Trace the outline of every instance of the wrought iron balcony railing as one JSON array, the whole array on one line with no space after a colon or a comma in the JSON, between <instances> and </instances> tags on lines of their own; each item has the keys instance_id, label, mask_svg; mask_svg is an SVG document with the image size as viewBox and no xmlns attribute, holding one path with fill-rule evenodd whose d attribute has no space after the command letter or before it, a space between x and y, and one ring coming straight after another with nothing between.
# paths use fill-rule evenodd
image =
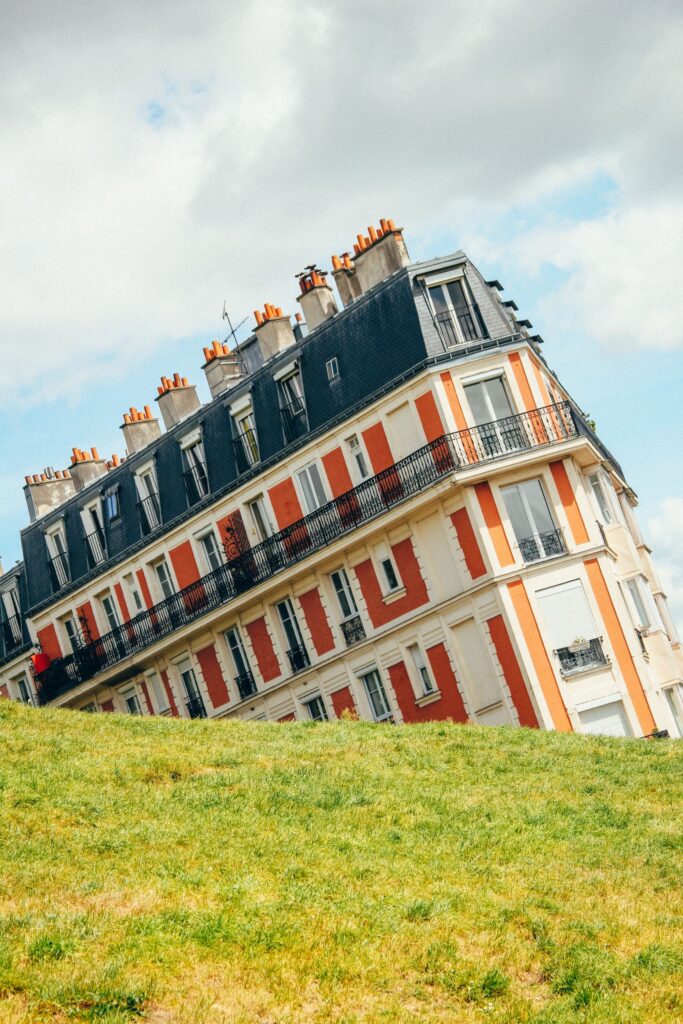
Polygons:
<instances>
[{"instance_id":1,"label":"wrought iron balcony railing","mask_svg":"<svg viewBox=\"0 0 683 1024\"><path fill-rule=\"evenodd\" d=\"M306 409L302 400L297 400L296 402L286 403L282 405L280 409L284 434L286 442L291 442L306 433L308 429L308 423Z\"/></svg>"},{"instance_id":2,"label":"wrought iron balcony railing","mask_svg":"<svg viewBox=\"0 0 683 1024\"><path fill-rule=\"evenodd\" d=\"M190 507L196 504L209 493L209 486L208 477L203 467L195 465L183 472L188 506Z\"/></svg>"},{"instance_id":3,"label":"wrought iron balcony railing","mask_svg":"<svg viewBox=\"0 0 683 1024\"><path fill-rule=\"evenodd\" d=\"M155 493L138 500L137 505L142 536L145 536L161 525L161 511L159 498L158 494Z\"/></svg>"},{"instance_id":4,"label":"wrought iron balcony railing","mask_svg":"<svg viewBox=\"0 0 683 1024\"><path fill-rule=\"evenodd\" d=\"M92 569L106 560L107 556L105 541L102 533L96 530L88 534L85 534L84 538L86 554L89 569Z\"/></svg>"},{"instance_id":5,"label":"wrought iron balcony railing","mask_svg":"<svg viewBox=\"0 0 683 1024\"><path fill-rule=\"evenodd\" d=\"M47 558L52 588L55 593L70 581L70 570L67 556L63 552Z\"/></svg>"},{"instance_id":6,"label":"wrought iron balcony railing","mask_svg":"<svg viewBox=\"0 0 683 1024\"><path fill-rule=\"evenodd\" d=\"M189 718L207 718L207 712L203 700L199 694L185 701L185 706L188 712Z\"/></svg>"},{"instance_id":7,"label":"wrought iron balcony railing","mask_svg":"<svg viewBox=\"0 0 683 1024\"><path fill-rule=\"evenodd\" d=\"M341 628L347 648L365 639L366 635L365 629L360 615L356 615L351 618L345 620L341 622Z\"/></svg>"},{"instance_id":8,"label":"wrought iron balcony railing","mask_svg":"<svg viewBox=\"0 0 683 1024\"><path fill-rule=\"evenodd\" d=\"M265 581L277 573L381 515L396 504L423 491L450 474L527 449L556 444L579 435L569 403L560 403L500 421L442 436L266 540L231 560L182 590L64 658L55 660L39 677L39 703L48 703L104 670L158 642L162 638Z\"/></svg>"},{"instance_id":9,"label":"wrought iron balcony railing","mask_svg":"<svg viewBox=\"0 0 683 1024\"><path fill-rule=\"evenodd\" d=\"M246 472L260 460L260 456L257 437L255 431L248 429L236 434L232 439L237 469L240 474Z\"/></svg>"},{"instance_id":10,"label":"wrought iron balcony railing","mask_svg":"<svg viewBox=\"0 0 683 1024\"><path fill-rule=\"evenodd\" d=\"M563 675L570 675L593 668L597 668L608 664L608 659L602 648L602 638L595 638L587 641L578 642L565 648L561 648L556 651Z\"/></svg>"},{"instance_id":11,"label":"wrought iron balcony railing","mask_svg":"<svg viewBox=\"0 0 683 1024\"><path fill-rule=\"evenodd\" d=\"M531 537L520 540L519 545L520 552L525 563L533 562L559 555L564 554L566 550L563 538L559 530L553 530Z\"/></svg>"},{"instance_id":12,"label":"wrought iron balcony railing","mask_svg":"<svg viewBox=\"0 0 683 1024\"><path fill-rule=\"evenodd\" d=\"M239 694L242 699L246 699L251 696L257 693L257 689L255 681L251 670L235 677L235 681Z\"/></svg>"},{"instance_id":13,"label":"wrought iron balcony railing","mask_svg":"<svg viewBox=\"0 0 683 1024\"><path fill-rule=\"evenodd\" d=\"M456 309L450 309L436 314L436 323L445 346L449 348L479 339L487 339L489 335L477 303Z\"/></svg>"},{"instance_id":14,"label":"wrought iron balcony railing","mask_svg":"<svg viewBox=\"0 0 683 1024\"><path fill-rule=\"evenodd\" d=\"M20 646L23 641L23 634L22 621L20 615L14 615L2 622L2 629L5 651L8 652Z\"/></svg>"},{"instance_id":15,"label":"wrought iron balcony railing","mask_svg":"<svg viewBox=\"0 0 683 1024\"><path fill-rule=\"evenodd\" d=\"M306 649L303 645L298 645L287 651L288 659L293 673L299 672L310 666L310 658Z\"/></svg>"}]
</instances>

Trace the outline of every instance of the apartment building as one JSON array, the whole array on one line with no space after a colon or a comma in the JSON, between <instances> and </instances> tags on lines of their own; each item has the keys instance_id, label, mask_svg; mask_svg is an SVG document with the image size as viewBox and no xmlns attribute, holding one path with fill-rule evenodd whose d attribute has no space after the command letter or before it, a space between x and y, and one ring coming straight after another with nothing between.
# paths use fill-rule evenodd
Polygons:
<instances>
[{"instance_id":1,"label":"apartment building","mask_svg":"<svg viewBox=\"0 0 683 1024\"><path fill-rule=\"evenodd\" d=\"M23 562L0 578L0 692L13 699L96 712L274 720L331 719L349 713L371 721L414 722L443 719L633 736L683 735L683 656L647 546L634 519L635 496L616 461L543 358L541 340L496 281L486 281L464 253L411 263L401 229L384 220L333 260L330 274L311 265L299 277L298 313L293 319L271 303L255 313L254 333L232 349L220 341L204 348L203 368L212 398L202 406L194 385L178 373L162 379L154 402L128 409L121 422L125 457L101 458L96 448L73 449L70 467L25 478L30 523L22 532Z\"/></svg>"}]
</instances>

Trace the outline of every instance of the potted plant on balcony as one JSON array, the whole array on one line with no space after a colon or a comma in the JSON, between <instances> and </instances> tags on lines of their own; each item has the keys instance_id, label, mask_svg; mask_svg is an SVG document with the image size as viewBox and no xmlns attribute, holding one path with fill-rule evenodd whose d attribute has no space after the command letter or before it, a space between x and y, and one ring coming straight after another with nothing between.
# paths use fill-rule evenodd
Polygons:
<instances>
[{"instance_id":1,"label":"potted plant on balcony","mask_svg":"<svg viewBox=\"0 0 683 1024\"><path fill-rule=\"evenodd\" d=\"M590 647L590 641L583 637L576 637L573 642L568 645L568 649L571 654L575 654L587 651Z\"/></svg>"}]
</instances>

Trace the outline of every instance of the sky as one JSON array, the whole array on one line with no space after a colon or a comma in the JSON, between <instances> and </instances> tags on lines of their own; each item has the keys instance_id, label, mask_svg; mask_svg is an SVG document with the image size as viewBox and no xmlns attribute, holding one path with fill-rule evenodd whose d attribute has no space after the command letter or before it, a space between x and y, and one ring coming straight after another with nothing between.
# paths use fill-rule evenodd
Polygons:
<instances>
[{"instance_id":1,"label":"sky","mask_svg":"<svg viewBox=\"0 0 683 1024\"><path fill-rule=\"evenodd\" d=\"M478 0L308 2L303 0L173 2L0 0L0 551L6 569L20 556L19 531L28 520L21 488L25 474L68 466L72 446L122 453L122 412L152 402L160 375L178 371L203 387L202 346L225 334L224 301L236 324L266 301L295 312L296 273L313 261L329 268L331 254L351 248L355 234L385 216L401 224L413 259L464 249L487 278L496 276L545 340L544 355L613 450L640 500L639 519L683 631L683 326L678 311L683 250L683 6L679 0Z\"/></svg>"}]
</instances>

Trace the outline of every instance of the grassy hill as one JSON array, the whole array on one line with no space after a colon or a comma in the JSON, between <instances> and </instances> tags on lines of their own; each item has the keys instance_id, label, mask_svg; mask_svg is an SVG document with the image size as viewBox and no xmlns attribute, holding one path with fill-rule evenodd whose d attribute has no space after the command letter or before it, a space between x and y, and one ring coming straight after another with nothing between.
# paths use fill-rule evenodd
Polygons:
<instances>
[{"instance_id":1,"label":"grassy hill","mask_svg":"<svg viewBox=\"0 0 683 1024\"><path fill-rule=\"evenodd\" d=\"M237 1024L500 1022L631 1024L683 1020L683 947L682 844L683 743L614 740L451 725L398 727L352 723L282 725L158 720L26 709L3 702L0 708L0 1023L69 1021Z\"/></svg>"}]
</instances>

